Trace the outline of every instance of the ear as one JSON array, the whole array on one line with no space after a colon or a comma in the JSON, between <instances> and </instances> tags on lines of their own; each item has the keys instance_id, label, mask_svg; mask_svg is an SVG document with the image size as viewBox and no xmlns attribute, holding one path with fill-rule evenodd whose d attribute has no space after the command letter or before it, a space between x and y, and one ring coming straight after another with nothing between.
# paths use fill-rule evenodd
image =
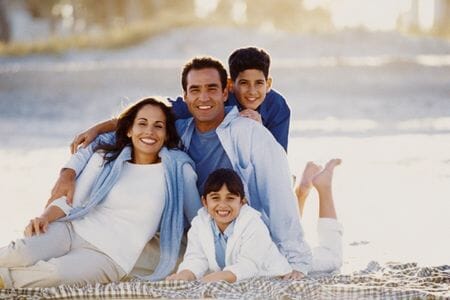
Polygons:
<instances>
[{"instance_id":1,"label":"ear","mask_svg":"<svg viewBox=\"0 0 450 300\"><path fill-rule=\"evenodd\" d=\"M228 78L227 81L227 88L229 92L233 92L234 84L231 78Z\"/></svg>"},{"instance_id":2,"label":"ear","mask_svg":"<svg viewBox=\"0 0 450 300\"><path fill-rule=\"evenodd\" d=\"M222 101L226 102L228 99L228 88L226 87L223 91L223 96L224 100Z\"/></svg>"},{"instance_id":3,"label":"ear","mask_svg":"<svg viewBox=\"0 0 450 300\"><path fill-rule=\"evenodd\" d=\"M269 92L271 90L272 84L273 81L271 77L268 77L267 81L266 79L266 92Z\"/></svg>"},{"instance_id":4,"label":"ear","mask_svg":"<svg viewBox=\"0 0 450 300\"><path fill-rule=\"evenodd\" d=\"M206 207L207 205L206 199L203 195L201 198L201 199L203 206Z\"/></svg>"},{"instance_id":5,"label":"ear","mask_svg":"<svg viewBox=\"0 0 450 300\"><path fill-rule=\"evenodd\" d=\"M245 198L247 197L245 197L241 199L241 204L244 205L248 203L247 199Z\"/></svg>"},{"instance_id":6,"label":"ear","mask_svg":"<svg viewBox=\"0 0 450 300\"><path fill-rule=\"evenodd\" d=\"M132 134L131 133L132 129L130 129L127 133L127 137L130 138L131 138Z\"/></svg>"}]
</instances>

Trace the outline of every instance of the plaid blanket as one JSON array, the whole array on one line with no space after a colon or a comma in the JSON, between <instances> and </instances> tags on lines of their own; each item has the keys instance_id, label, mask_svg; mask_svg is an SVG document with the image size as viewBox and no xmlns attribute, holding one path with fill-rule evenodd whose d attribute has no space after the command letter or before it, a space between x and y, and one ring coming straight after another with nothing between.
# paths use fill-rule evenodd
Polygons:
<instances>
[{"instance_id":1,"label":"plaid blanket","mask_svg":"<svg viewBox=\"0 0 450 300\"><path fill-rule=\"evenodd\" d=\"M119 298L135 299L144 298L215 298L238 299L418 299L450 299L449 285L450 281L450 266L446 265L435 267L419 267L416 263L400 264L388 264L381 266L375 262L370 262L366 269L351 274L319 275L312 275L300 281L285 281L278 278L259 277L232 284L224 282L207 283L179 281L170 281L149 282L133 279L126 282L90 285L81 287L64 285L51 288L7 289L0 290L0 299L91 299L106 298L110 299Z\"/></svg>"}]
</instances>

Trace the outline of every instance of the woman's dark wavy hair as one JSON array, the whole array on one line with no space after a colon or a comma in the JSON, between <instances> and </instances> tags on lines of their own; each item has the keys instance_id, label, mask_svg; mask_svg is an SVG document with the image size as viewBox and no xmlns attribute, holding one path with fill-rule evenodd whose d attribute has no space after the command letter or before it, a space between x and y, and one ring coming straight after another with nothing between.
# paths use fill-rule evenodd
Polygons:
<instances>
[{"instance_id":1,"label":"woman's dark wavy hair","mask_svg":"<svg viewBox=\"0 0 450 300\"><path fill-rule=\"evenodd\" d=\"M101 150L105 152L105 162L108 163L115 160L123 149L125 147L132 144L131 139L127 135L129 131L132 127L135 119L138 113L144 106L149 105L159 107L163 112L166 118L166 139L163 145L169 148L178 148L180 140L175 127L175 118L171 110L171 104L167 100L154 97L146 98L140 100L126 108L118 117L117 121L117 125L115 133L116 140L114 144L99 144L94 151Z\"/></svg>"}]
</instances>

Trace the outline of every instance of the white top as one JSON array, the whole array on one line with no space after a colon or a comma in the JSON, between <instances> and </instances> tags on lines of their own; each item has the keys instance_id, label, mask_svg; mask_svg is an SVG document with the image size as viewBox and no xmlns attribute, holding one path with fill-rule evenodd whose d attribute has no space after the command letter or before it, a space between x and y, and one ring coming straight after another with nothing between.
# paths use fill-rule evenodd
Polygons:
<instances>
[{"instance_id":1,"label":"white top","mask_svg":"<svg viewBox=\"0 0 450 300\"><path fill-rule=\"evenodd\" d=\"M145 245L157 232L164 207L165 191L165 181L162 163L141 165L126 162L119 178L102 203L95 207L83 218L72 221L73 226L76 233L110 257L127 273L131 271ZM76 191L74 197L74 206L84 205L92 187L95 177L100 171L102 164L102 156L96 153L92 157L77 180Z\"/></svg>"},{"instance_id":2,"label":"white top","mask_svg":"<svg viewBox=\"0 0 450 300\"><path fill-rule=\"evenodd\" d=\"M223 270L233 272L237 278L237 281L256 276L278 276L290 273L292 269L285 257L281 254L271 238L268 229L260 217L260 213L248 205L244 205L241 209L234 226L234 231L228 239L225 254L225 266ZM216 261L214 247L214 236L210 225L211 217L203 207L198 211L198 215L193 219L191 228L188 233L188 242L186 252L183 261L179 266L178 271L186 269L194 273L197 279L202 278L207 271L221 271Z\"/></svg>"}]
</instances>

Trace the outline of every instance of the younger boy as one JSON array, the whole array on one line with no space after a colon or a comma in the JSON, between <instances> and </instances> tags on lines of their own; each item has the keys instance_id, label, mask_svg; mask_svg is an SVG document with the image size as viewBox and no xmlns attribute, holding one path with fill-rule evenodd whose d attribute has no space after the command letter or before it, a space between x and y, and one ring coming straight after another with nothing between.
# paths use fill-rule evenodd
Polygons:
<instances>
[{"instance_id":1,"label":"younger boy","mask_svg":"<svg viewBox=\"0 0 450 300\"><path fill-rule=\"evenodd\" d=\"M183 261L178 268L178 272L169 276L166 280L193 280L200 279L205 282L224 280L231 283L248 278L258 276L281 276L290 273L292 269L285 257L281 254L271 238L268 230L260 217L260 213L246 204L243 184L238 175L232 169L218 169L209 175L205 183L202 201L204 207L199 210L188 233L188 242Z\"/></svg>"}]
</instances>

